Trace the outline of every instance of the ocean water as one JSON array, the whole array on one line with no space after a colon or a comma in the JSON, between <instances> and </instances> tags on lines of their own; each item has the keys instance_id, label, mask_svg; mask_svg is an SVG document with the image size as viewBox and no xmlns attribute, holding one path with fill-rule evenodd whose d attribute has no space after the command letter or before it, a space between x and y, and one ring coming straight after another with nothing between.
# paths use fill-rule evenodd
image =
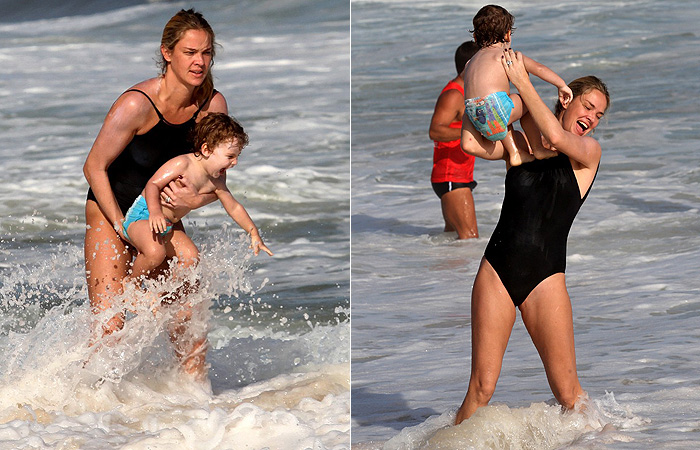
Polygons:
<instances>
[{"instance_id":1,"label":"ocean water","mask_svg":"<svg viewBox=\"0 0 700 450\"><path fill-rule=\"evenodd\" d=\"M349 133L350 112L349 3L336 0L157 2L126 0L109 3L83 0L66 2L0 2L0 63L0 440L0 449L341 449L350 447L349 306L350 298ZM84 204L87 187L81 167L111 103L129 86L157 74L155 59L163 26L177 10L193 6L204 14L215 30L219 44L214 71L216 88L226 95L230 112L245 125L251 141L228 181L233 194L245 205L275 256L251 256L246 238L219 205L211 205L190 213L184 224L203 254L199 268L180 277L199 280L201 290L188 299L195 305L195 327L208 330L211 390L178 373L166 330L175 308L150 308L150 299L139 293L126 293L135 304L123 331L96 349L88 348L90 323L83 269ZM150 290L176 290L176 282L158 282Z\"/></svg>"},{"instance_id":2,"label":"ocean water","mask_svg":"<svg viewBox=\"0 0 700 450\"><path fill-rule=\"evenodd\" d=\"M586 413L561 414L547 385L541 362L519 317L513 330L492 404L458 427L449 426L466 392L470 367L470 292L479 261L498 218L503 195L504 163L477 160L475 199L480 238L462 243L444 232L439 203L429 184L433 146L426 133L435 102L444 84L454 76L453 50L470 35L471 19L483 3L394 0L352 0L352 436L353 449L641 449L688 449L700 446L700 280L697 267L700 260L700 157L699 97L696 70L700 58L699 7L691 1L594 1L582 3L547 1L507 1L501 4L516 16L513 47L556 70L566 81L592 73L605 80L612 94L612 107L595 134L603 149L600 172L569 236L567 283L572 299L579 377L590 398ZM554 103L556 91L541 81L534 84L548 104Z\"/></svg>"}]
</instances>

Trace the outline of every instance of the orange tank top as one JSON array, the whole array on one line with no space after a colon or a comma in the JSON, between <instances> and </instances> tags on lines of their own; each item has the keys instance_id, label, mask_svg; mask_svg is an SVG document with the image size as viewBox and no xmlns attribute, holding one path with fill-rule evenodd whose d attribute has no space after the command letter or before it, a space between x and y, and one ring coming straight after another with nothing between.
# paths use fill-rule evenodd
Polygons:
<instances>
[{"instance_id":1,"label":"orange tank top","mask_svg":"<svg viewBox=\"0 0 700 450\"><path fill-rule=\"evenodd\" d=\"M458 139L453 141L445 142L434 141L433 167L431 177L431 183L453 182L468 183L473 181L473 172L475 157L467 154L462 151L460 147L460 140ZM441 94L449 90L456 89L464 96L464 88L454 81L450 81L441 92ZM448 126L451 128L462 128L462 121L455 121Z\"/></svg>"}]
</instances>

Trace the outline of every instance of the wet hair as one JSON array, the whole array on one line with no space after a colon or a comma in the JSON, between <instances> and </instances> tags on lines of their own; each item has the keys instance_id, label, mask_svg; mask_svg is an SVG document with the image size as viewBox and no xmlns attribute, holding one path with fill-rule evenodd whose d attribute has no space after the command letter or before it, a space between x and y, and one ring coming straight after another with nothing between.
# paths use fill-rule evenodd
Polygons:
<instances>
[{"instance_id":1,"label":"wet hair","mask_svg":"<svg viewBox=\"0 0 700 450\"><path fill-rule=\"evenodd\" d=\"M241 151L248 143L248 136L239 122L234 118L223 113L210 113L200 120L196 125L193 131L192 139L195 153L199 153L205 143L211 151L219 144L235 140Z\"/></svg>"},{"instance_id":2,"label":"wet hair","mask_svg":"<svg viewBox=\"0 0 700 450\"><path fill-rule=\"evenodd\" d=\"M172 17L164 27L161 40L161 47L166 49L172 52L177 44L183 37L186 32L190 30L201 30L206 32L210 36L212 61L204 81L194 92L194 99L200 106L205 102L209 100L213 93L214 87L213 77L211 69L214 60L216 44L214 31L209 24L204 18L202 14L192 9L186 10L182 9ZM167 62L159 51L160 56L157 62L162 74L165 74L167 67Z\"/></svg>"},{"instance_id":3,"label":"wet hair","mask_svg":"<svg viewBox=\"0 0 700 450\"><path fill-rule=\"evenodd\" d=\"M506 42L506 37L509 31L514 31L514 18L505 8L495 5L486 5L479 10L473 19L473 25L474 29L469 31L473 34L474 40L480 49L496 43Z\"/></svg>"},{"instance_id":4,"label":"wet hair","mask_svg":"<svg viewBox=\"0 0 700 450\"><path fill-rule=\"evenodd\" d=\"M460 74L464 68L466 64L474 55L479 49L479 48L474 41L466 41L460 45L457 49L455 53L455 62L457 74Z\"/></svg>"},{"instance_id":5,"label":"wet hair","mask_svg":"<svg viewBox=\"0 0 700 450\"><path fill-rule=\"evenodd\" d=\"M572 91L574 99L593 90L598 90L605 96L607 104L604 111L607 111L610 106L610 95L604 82L595 76L590 75L578 78L574 80L568 85ZM554 114L558 119L563 114L564 109L560 101L558 99L555 108Z\"/></svg>"}]
</instances>

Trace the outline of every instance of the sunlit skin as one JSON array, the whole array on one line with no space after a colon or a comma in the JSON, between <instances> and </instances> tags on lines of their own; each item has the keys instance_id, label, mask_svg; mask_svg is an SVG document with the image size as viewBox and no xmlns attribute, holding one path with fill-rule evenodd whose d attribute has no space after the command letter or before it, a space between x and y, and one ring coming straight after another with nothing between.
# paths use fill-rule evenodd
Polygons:
<instances>
[{"instance_id":1,"label":"sunlit skin","mask_svg":"<svg viewBox=\"0 0 700 450\"><path fill-rule=\"evenodd\" d=\"M167 84L174 77L178 83L184 86L198 86L202 84L211 66L212 60L212 51L211 40L209 34L202 30L187 30L172 50L162 47L161 52L165 60L169 65L169 70L163 80Z\"/></svg>"},{"instance_id":2,"label":"sunlit skin","mask_svg":"<svg viewBox=\"0 0 700 450\"><path fill-rule=\"evenodd\" d=\"M508 78L501 68L500 59L503 51L511 47L511 34L510 30L506 35L503 42L498 42L482 48L471 58L464 71L465 99L481 97L500 91L506 92L510 97L514 105L509 117L508 134L500 141L508 154L510 165L519 165L535 158L540 159L552 156L551 152L544 150L541 145L534 145L529 149L520 150L516 144L512 124L519 120L522 127L529 138L537 135L537 130L527 113L527 107L523 103L519 95L510 93L510 84ZM546 66L523 55L523 63L528 73L534 75L558 88L559 99L564 103L568 103L572 97L572 92L561 77ZM471 133L474 128L464 127L462 139L468 138L465 134ZM529 154L531 150L534 155Z\"/></svg>"},{"instance_id":3,"label":"sunlit skin","mask_svg":"<svg viewBox=\"0 0 700 450\"><path fill-rule=\"evenodd\" d=\"M562 123L562 128L580 136L584 136L592 133L604 115L607 102L603 93L594 89L583 94L570 103L564 116Z\"/></svg>"},{"instance_id":4,"label":"sunlit skin","mask_svg":"<svg viewBox=\"0 0 700 450\"><path fill-rule=\"evenodd\" d=\"M226 171L236 166L241 150L236 140L219 143L212 150L205 142L199 152L185 154L172 159L164 164L148 182L142 194L146 200L149 212L149 219L136 221L130 225L127 231L131 240L139 252L133 264L131 278L137 278L148 273L162 263L165 256L165 248L159 234L165 231L168 226L178 222L193 209L186 206L173 206L161 203L160 198L162 189L175 179L185 180L201 196L213 194L218 198L231 218L243 229L250 234L252 251L257 256L261 250L272 256L272 252L263 242L257 228L245 209L232 195L226 185Z\"/></svg>"},{"instance_id":5,"label":"sunlit skin","mask_svg":"<svg viewBox=\"0 0 700 450\"><path fill-rule=\"evenodd\" d=\"M582 197L590 188L599 164L602 151L598 142L590 136L599 123L608 106L604 93L594 89L577 96L565 105L560 117L555 117L537 94L524 67L522 54L508 50L503 54L502 63L509 79L518 90L545 142L549 148L568 156ZM502 361L516 316L516 309L496 271L484 257L473 285L471 306L472 360L468 390L463 402L457 412L455 424L459 424L473 415L476 410L488 404L495 390L501 369ZM543 363L549 385L557 401L566 409L574 409L586 395L577 377L571 302L567 291L564 273L555 273L539 283L519 307L522 319ZM462 143L463 150L486 159L508 159L503 146L484 145L483 141L475 138ZM528 145L522 138L524 149Z\"/></svg>"},{"instance_id":6,"label":"sunlit skin","mask_svg":"<svg viewBox=\"0 0 700 450\"><path fill-rule=\"evenodd\" d=\"M114 231L124 218L111 187L107 170L134 137L148 132L160 121L159 117L149 99L137 92L124 92L112 105L89 153L83 169L86 178L98 201L86 201L85 267L90 304L95 313L113 308L113 297L122 292L122 282L131 268L133 249L123 238L121 231ZM168 123L175 124L186 123L201 108L197 121L211 112L228 113L227 102L219 91L203 105L196 100L195 91L204 81L212 63L212 41L207 31L191 29L185 31L172 50L160 48L166 63L163 75L145 80L131 87L148 95ZM180 342L179 337L187 326L191 306L183 304L179 322L171 327L171 338L186 370L204 378L205 338L192 342ZM194 209L217 200L216 194L199 195L185 179L176 179L163 188L161 196L170 198L172 206ZM174 226L166 246L167 258L177 257L179 267L197 265L199 251L178 221ZM124 314L117 314L105 323L96 324L95 340L101 334L111 334L124 326ZM166 262L154 271L163 272L168 267ZM184 287L183 292L196 287Z\"/></svg>"},{"instance_id":7,"label":"sunlit skin","mask_svg":"<svg viewBox=\"0 0 700 450\"><path fill-rule=\"evenodd\" d=\"M444 232L457 232L457 239L479 238L473 195L471 188L459 188L446 193L441 198L441 208L445 224ZM429 129L429 136L433 141L446 142L459 140L461 135L461 129L449 127L451 123L463 121L464 97L457 89L450 89L440 94L435 106ZM451 81L463 86L463 72Z\"/></svg>"}]
</instances>

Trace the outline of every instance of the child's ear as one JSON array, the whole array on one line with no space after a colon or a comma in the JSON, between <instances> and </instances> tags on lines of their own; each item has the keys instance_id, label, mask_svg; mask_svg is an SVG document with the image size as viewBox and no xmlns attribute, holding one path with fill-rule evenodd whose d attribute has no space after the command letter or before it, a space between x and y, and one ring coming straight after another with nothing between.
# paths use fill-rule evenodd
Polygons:
<instances>
[{"instance_id":1,"label":"child's ear","mask_svg":"<svg viewBox=\"0 0 700 450\"><path fill-rule=\"evenodd\" d=\"M212 153L209 148L207 142L203 143L201 147L200 146L200 151L204 156L208 156Z\"/></svg>"}]
</instances>

